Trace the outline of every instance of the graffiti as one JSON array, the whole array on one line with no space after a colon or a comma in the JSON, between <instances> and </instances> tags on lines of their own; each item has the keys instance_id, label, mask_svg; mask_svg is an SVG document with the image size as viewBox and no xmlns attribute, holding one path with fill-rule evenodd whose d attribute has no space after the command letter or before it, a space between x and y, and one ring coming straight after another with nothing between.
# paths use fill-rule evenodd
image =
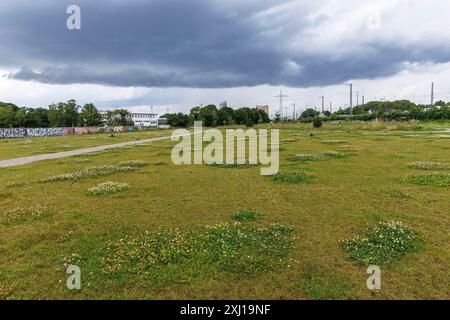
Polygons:
<instances>
[{"instance_id":1,"label":"graffiti","mask_svg":"<svg viewBox=\"0 0 450 320\"><path fill-rule=\"evenodd\" d=\"M103 127L83 128L30 128L26 129L18 128L10 128L0 129L0 139L18 138L35 137L67 136L68 135L83 135L100 133L121 132L129 132L134 131L134 127Z\"/></svg>"}]
</instances>

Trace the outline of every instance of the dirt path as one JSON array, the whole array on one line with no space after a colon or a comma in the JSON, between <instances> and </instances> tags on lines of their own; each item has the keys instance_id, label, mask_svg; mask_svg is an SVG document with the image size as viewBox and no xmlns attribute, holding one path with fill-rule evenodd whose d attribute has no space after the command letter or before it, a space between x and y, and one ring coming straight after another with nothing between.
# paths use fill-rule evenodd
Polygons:
<instances>
[{"instance_id":1,"label":"dirt path","mask_svg":"<svg viewBox=\"0 0 450 320\"><path fill-rule=\"evenodd\" d=\"M3 168L28 164L44 160L49 160L62 158L85 154L112 149L119 148L127 146L136 145L159 141L168 140L172 137L169 136L164 137L154 138L136 141L132 141L114 144L101 146L69 151L47 154L25 157L6 160L0 161L0 168Z\"/></svg>"}]
</instances>

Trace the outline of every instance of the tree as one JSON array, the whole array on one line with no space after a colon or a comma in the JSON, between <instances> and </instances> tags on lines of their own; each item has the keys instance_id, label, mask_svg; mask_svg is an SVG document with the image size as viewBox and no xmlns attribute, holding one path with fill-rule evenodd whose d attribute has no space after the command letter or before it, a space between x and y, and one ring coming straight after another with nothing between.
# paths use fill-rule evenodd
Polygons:
<instances>
[{"instance_id":1,"label":"tree","mask_svg":"<svg viewBox=\"0 0 450 320\"><path fill-rule=\"evenodd\" d=\"M51 127L74 127L79 125L80 116L78 112L79 108L80 108L77 104L75 100L70 100L66 103L59 102L58 104L53 104L49 106L49 111L48 116Z\"/></svg>"},{"instance_id":2,"label":"tree","mask_svg":"<svg viewBox=\"0 0 450 320\"><path fill-rule=\"evenodd\" d=\"M185 114L181 113L176 113L178 114L166 114L162 116L162 118L166 118L168 120L168 124L172 127L182 128L186 128L190 126L191 120L189 116Z\"/></svg>"},{"instance_id":3,"label":"tree","mask_svg":"<svg viewBox=\"0 0 450 320\"><path fill-rule=\"evenodd\" d=\"M234 110L231 108L227 107L223 107L217 111L217 123L219 126L226 125L230 125L234 123Z\"/></svg>"},{"instance_id":4,"label":"tree","mask_svg":"<svg viewBox=\"0 0 450 320\"><path fill-rule=\"evenodd\" d=\"M0 106L0 128L10 128L14 126L14 110L12 106L7 105L5 106Z\"/></svg>"},{"instance_id":5,"label":"tree","mask_svg":"<svg viewBox=\"0 0 450 320\"><path fill-rule=\"evenodd\" d=\"M131 115L127 110L123 109L117 109L119 110L109 111L107 114L107 124L110 126L134 126L134 123L131 118Z\"/></svg>"},{"instance_id":6,"label":"tree","mask_svg":"<svg viewBox=\"0 0 450 320\"><path fill-rule=\"evenodd\" d=\"M246 109L247 108L239 108L235 113L235 120L236 124L245 125L249 125L250 123L250 121L248 113Z\"/></svg>"},{"instance_id":7,"label":"tree","mask_svg":"<svg viewBox=\"0 0 450 320\"><path fill-rule=\"evenodd\" d=\"M82 126L89 127L93 127L100 126L102 123L102 117L100 113L96 107L91 103L89 103L84 105L81 111L80 117L81 121L80 120Z\"/></svg>"},{"instance_id":8,"label":"tree","mask_svg":"<svg viewBox=\"0 0 450 320\"><path fill-rule=\"evenodd\" d=\"M26 109L24 108L19 108L15 114L14 119L14 127L22 128L26 127Z\"/></svg>"},{"instance_id":9,"label":"tree","mask_svg":"<svg viewBox=\"0 0 450 320\"><path fill-rule=\"evenodd\" d=\"M301 117L304 118L312 118L316 117L320 115L321 114L314 109L310 108L306 110L302 113Z\"/></svg>"},{"instance_id":10,"label":"tree","mask_svg":"<svg viewBox=\"0 0 450 320\"><path fill-rule=\"evenodd\" d=\"M203 107L197 106L193 108L190 111L190 116L193 122L194 121L200 121L200 112L202 108Z\"/></svg>"},{"instance_id":11,"label":"tree","mask_svg":"<svg viewBox=\"0 0 450 320\"><path fill-rule=\"evenodd\" d=\"M208 105L208 106L201 108L200 111L199 117L201 121L202 121L204 126L209 127L213 127L217 125L218 118L217 111L217 107L214 105Z\"/></svg>"}]
</instances>

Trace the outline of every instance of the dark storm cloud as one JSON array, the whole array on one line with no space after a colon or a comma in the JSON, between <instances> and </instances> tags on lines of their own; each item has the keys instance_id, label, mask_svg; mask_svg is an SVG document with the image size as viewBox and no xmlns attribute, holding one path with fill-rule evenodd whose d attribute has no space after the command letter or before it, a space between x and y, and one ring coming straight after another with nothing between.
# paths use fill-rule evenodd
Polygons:
<instances>
[{"instance_id":1,"label":"dark storm cloud","mask_svg":"<svg viewBox=\"0 0 450 320\"><path fill-rule=\"evenodd\" d=\"M39 1L8 1L0 5L0 67L15 67L18 71L10 75L11 78L57 84L91 83L120 86L219 88L267 84L299 87L334 84L353 78L373 78L398 73L404 60L423 61L445 60L448 56L444 53L418 52L409 53L401 48L379 45L375 46L367 45L372 52L367 55L343 54L339 58L292 49L289 45L296 35L302 35L303 31L330 18L323 13L310 20L307 10L313 10L314 6L305 4L303 14L297 14L294 22L281 15L277 22L277 12L265 15L266 10L284 3L289 5L290 1L268 0L219 1L215 0L159 0L147 1L139 0L119 1L115 0ZM65 27L67 16L65 12L68 5L78 4L82 11L82 31L70 31Z\"/></svg>"}]
</instances>

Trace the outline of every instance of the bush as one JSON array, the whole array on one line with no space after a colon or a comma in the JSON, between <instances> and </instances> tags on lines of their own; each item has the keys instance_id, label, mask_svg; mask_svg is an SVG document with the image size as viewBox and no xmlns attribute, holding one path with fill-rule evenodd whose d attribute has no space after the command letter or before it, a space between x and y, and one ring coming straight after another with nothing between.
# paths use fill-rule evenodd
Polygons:
<instances>
[{"instance_id":1,"label":"bush","mask_svg":"<svg viewBox=\"0 0 450 320\"><path fill-rule=\"evenodd\" d=\"M372 265L385 266L399 260L408 253L418 250L422 246L422 241L417 232L414 231L401 222L393 221L388 222L382 222L371 228L362 236L356 236L350 239L342 241L343 248L348 252L349 257L364 265Z\"/></svg>"},{"instance_id":2,"label":"bush","mask_svg":"<svg viewBox=\"0 0 450 320\"><path fill-rule=\"evenodd\" d=\"M323 124L322 120L318 118L315 118L313 122L313 127L316 128L321 128Z\"/></svg>"}]
</instances>

